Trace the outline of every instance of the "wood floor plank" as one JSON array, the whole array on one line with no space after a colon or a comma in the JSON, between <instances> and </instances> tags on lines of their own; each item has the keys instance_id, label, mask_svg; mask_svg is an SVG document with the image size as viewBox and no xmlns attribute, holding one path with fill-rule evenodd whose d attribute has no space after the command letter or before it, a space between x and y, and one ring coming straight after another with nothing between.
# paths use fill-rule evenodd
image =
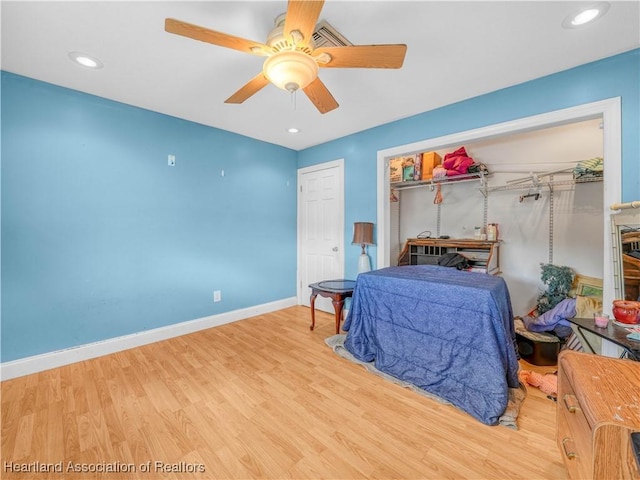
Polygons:
<instances>
[{"instance_id":1,"label":"wood floor plank","mask_svg":"<svg viewBox=\"0 0 640 480\"><path fill-rule=\"evenodd\" d=\"M35 412L33 416L33 427L31 435L31 452L41 452L42 462L51 462L49 451L54 447L48 443L47 434L49 433L48 422L48 409L43 409Z\"/></svg>"},{"instance_id":2,"label":"wood floor plank","mask_svg":"<svg viewBox=\"0 0 640 480\"><path fill-rule=\"evenodd\" d=\"M73 398L74 411L78 414L88 413L89 409L89 402L87 396L87 390L84 386L85 376L81 369L82 368L81 364L74 364L72 369L73 383L73 390L74 400Z\"/></svg>"},{"instance_id":3,"label":"wood floor plank","mask_svg":"<svg viewBox=\"0 0 640 480\"><path fill-rule=\"evenodd\" d=\"M80 454L80 441L78 431L77 417L75 412L64 412L62 422L63 423L62 430L64 457L61 458L73 458Z\"/></svg>"},{"instance_id":4,"label":"wood floor plank","mask_svg":"<svg viewBox=\"0 0 640 480\"><path fill-rule=\"evenodd\" d=\"M42 451L45 452L45 460L48 462L55 462L64 457L64 421L63 412L64 408L62 400L50 404L46 410L46 431L45 444L37 449L38 452Z\"/></svg>"},{"instance_id":5,"label":"wood floor plank","mask_svg":"<svg viewBox=\"0 0 640 480\"><path fill-rule=\"evenodd\" d=\"M1 383L1 411L2 463L55 462L78 465L121 464L134 466L132 471L110 472L69 472L39 476L29 473L1 471L2 479L92 480L239 479L393 478L452 479L512 478L567 479L555 441L555 404L536 388L529 388L518 422L519 430L485 426L455 407L418 394L375 375L333 353L323 340L335 334L333 315L317 311L316 329L309 331L310 311L305 306L291 308ZM200 471L175 471L196 465ZM140 470L150 464L152 476Z\"/></svg>"},{"instance_id":6,"label":"wood floor plank","mask_svg":"<svg viewBox=\"0 0 640 480\"><path fill-rule=\"evenodd\" d=\"M18 431L18 427L20 418L19 413L19 406L16 402L8 402L2 403L0 427L0 434L2 441L2 449L4 449L6 445L15 445Z\"/></svg>"},{"instance_id":7,"label":"wood floor plank","mask_svg":"<svg viewBox=\"0 0 640 480\"><path fill-rule=\"evenodd\" d=\"M101 409L92 409L87 413L83 414L78 417L78 433L80 449L81 452L94 449L101 453L104 457L108 458L113 457L113 442L110 436L105 411Z\"/></svg>"},{"instance_id":8,"label":"wood floor plank","mask_svg":"<svg viewBox=\"0 0 640 480\"><path fill-rule=\"evenodd\" d=\"M0 402L3 406L6 404L15 402L20 400L24 394L26 387L26 379L32 376L24 376L2 382L2 389L0 398Z\"/></svg>"},{"instance_id":9,"label":"wood floor plank","mask_svg":"<svg viewBox=\"0 0 640 480\"><path fill-rule=\"evenodd\" d=\"M15 459L15 461L21 461L29 458L32 453L32 443L34 424L34 413L30 413L19 418L15 440L15 441L11 458ZM5 445L3 441L3 454L5 450ZM8 444L7 447L11 447Z\"/></svg>"}]
</instances>

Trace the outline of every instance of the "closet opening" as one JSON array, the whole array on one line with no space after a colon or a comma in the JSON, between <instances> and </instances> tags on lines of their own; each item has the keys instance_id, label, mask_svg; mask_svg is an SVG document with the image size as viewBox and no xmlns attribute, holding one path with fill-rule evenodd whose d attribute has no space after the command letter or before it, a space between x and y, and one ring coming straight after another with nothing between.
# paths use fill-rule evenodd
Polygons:
<instances>
[{"instance_id":1,"label":"closet opening","mask_svg":"<svg viewBox=\"0 0 640 480\"><path fill-rule=\"evenodd\" d=\"M540 292L540 266L544 263L569 266L582 276L603 279L603 305L609 305L613 301L610 205L620 201L621 181L620 100L616 98L451 135L400 146L378 152L378 237L377 268L396 265L398 254L407 239L429 231L432 236L446 235L455 238L473 238L475 227L498 223L500 230L500 261L502 274L510 289L515 315L525 315ZM398 156L427 151L435 151L443 155L464 145L474 161L486 164L490 173L485 182L442 185L440 203L434 203L436 193L429 187L400 189L399 202L394 202L389 177L389 160ZM604 174L600 181L575 183L573 177L577 163L596 157L604 158Z\"/></svg>"}]
</instances>

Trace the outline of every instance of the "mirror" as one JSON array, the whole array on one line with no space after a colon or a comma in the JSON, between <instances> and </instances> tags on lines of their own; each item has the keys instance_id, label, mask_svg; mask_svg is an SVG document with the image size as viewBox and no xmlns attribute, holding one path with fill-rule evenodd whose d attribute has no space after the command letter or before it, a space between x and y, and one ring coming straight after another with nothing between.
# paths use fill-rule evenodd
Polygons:
<instances>
[{"instance_id":1,"label":"mirror","mask_svg":"<svg viewBox=\"0 0 640 480\"><path fill-rule=\"evenodd\" d=\"M625 300L640 300L640 294L639 290L640 282L640 225L634 225L627 228L620 226L622 265L623 292Z\"/></svg>"},{"instance_id":2,"label":"mirror","mask_svg":"<svg viewBox=\"0 0 640 480\"><path fill-rule=\"evenodd\" d=\"M636 301L640 300L640 212L624 210L612 216L613 248L615 298Z\"/></svg>"}]
</instances>

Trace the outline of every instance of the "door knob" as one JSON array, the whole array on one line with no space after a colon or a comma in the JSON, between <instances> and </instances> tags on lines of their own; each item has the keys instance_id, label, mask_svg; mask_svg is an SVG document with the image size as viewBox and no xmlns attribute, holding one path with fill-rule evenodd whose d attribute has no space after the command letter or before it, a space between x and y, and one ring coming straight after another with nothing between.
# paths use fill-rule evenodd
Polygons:
<instances>
[{"instance_id":1,"label":"door knob","mask_svg":"<svg viewBox=\"0 0 640 480\"><path fill-rule=\"evenodd\" d=\"M336 246L335 245L332 249L333 252L337 252L338 251L338 247Z\"/></svg>"}]
</instances>

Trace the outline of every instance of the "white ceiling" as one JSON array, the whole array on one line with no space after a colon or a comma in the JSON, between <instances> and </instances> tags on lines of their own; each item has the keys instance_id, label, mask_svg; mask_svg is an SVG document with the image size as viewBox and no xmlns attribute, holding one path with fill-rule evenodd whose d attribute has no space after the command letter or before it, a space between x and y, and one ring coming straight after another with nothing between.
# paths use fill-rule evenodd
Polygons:
<instances>
[{"instance_id":1,"label":"white ceiling","mask_svg":"<svg viewBox=\"0 0 640 480\"><path fill-rule=\"evenodd\" d=\"M264 43L277 15L286 11L287 1L186 2L182 1L153 2L93 1L59 2L1 1L2 40L2 69L10 72L259 139L298 150L419 113L639 47L640 43L640 2L613 1L606 16L580 29L562 29L562 21L568 14L593 1L544 2L370 1L326 1L321 16L354 44L407 43L406 61L400 70L356 69L321 69L320 77L341 106L322 116L300 91L293 104L289 94L269 85L239 106L222 102L261 70L263 58L166 33L163 19L170 17ZM90 70L69 61L68 52L79 51L98 57L105 65L101 70ZM302 132L292 135L285 130L295 124Z\"/></svg>"}]
</instances>

